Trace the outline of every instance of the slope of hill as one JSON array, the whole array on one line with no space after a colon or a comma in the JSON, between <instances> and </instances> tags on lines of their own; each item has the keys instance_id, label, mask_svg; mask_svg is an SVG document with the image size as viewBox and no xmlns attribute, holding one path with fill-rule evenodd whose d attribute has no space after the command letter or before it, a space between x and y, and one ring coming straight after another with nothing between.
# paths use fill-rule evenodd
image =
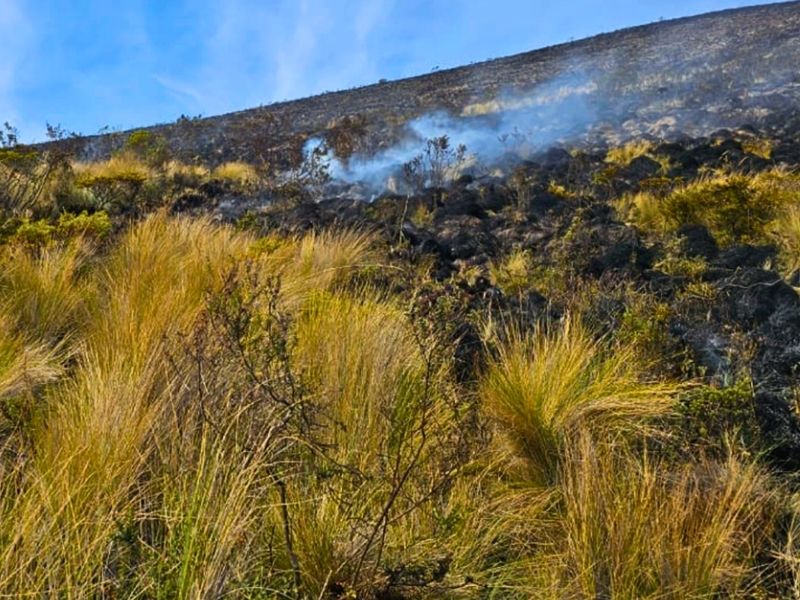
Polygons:
<instances>
[{"instance_id":1,"label":"slope of hill","mask_svg":"<svg viewBox=\"0 0 800 600\"><path fill-rule=\"evenodd\" d=\"M109 160L83 162L66 152L0 149L0 597L438 600L800 598L800 568L800 108L794 76L800 3L789 3L657 24L471 67L214 118L154 128L158 132L69 140L89 160L122 146ZM264 168L260 159L291 165L308 144L324 136L340 159L327 164L342 181ZM364 176L379 182L407 157L402 194L369 186ZM456 148L425 137L444 132L479 155L466 165Z\"/></svg>"},{"instance_id":2,"label":"slope of hill","mask_svg":"<svg viewBox=\"0 0 800 600\"><path fill-rule=\"evenodd\" d=\"M151 128L165 135L176 154L188 159L197 156L213 162L235 159L256 161L262 158L280 164L292 163L306 139L334 131L348 116L360 125L358 149L369 153L393 143L402 134L405 123L438 110L463 118L525 109L524 128L540 146L592 130L612 141L645 133L668 138L682 133L695 135L715 128L746 124L795 131L800 125L794 109L800 99L800 78L795 67L800 59L800 2L790 2L728 11L642 26L505 58L401 80L307 98L205 119L183 119L175 124ZM84 158L103 158L125 135L84 137L81 153Z\"/></svg>"}]
</instances>

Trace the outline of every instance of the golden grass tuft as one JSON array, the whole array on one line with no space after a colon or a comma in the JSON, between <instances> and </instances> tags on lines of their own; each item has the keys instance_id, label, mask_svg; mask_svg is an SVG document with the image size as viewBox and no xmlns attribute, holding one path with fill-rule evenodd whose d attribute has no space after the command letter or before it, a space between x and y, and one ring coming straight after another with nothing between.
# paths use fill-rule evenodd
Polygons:
<instances>
[{"instance_id":1,"label":"golden grass tuft","mask_svg":"<svg viewBox=\"0 0 800 600\"><path fill-rule=\"evenodd\" d=\"M373 250L375 239L373 233L348 229L337 231L312 232L303 237L280 244L267 244L267 251L258 252L259 246L255 246L258 263L266 274L280 277L282 285L282 299L290 305L300 301L315 290L326 290L347 282L359 269L376 264L376 256Z\"/></svg>"},{"instance_id":2,"label":"golden grass tuft","mask_svg":"<svg viewBox=\"0 0 800 600\"><path fill-rule=\"evenodd\" d=\"M188 221L157 215L132 228L107 259L107 268L97 275L97 296L89 302L87 322L73 377L50 393L53 407L41 429L34 433L35 455L26 467L21 489L15 498L7 498L2 515L3 525L17 524L13 531L4 531L4 542L0 548L0 588L39 593L51 589L74 595L91 595L102 589L103 558L123 513L130 508L131 492L150 453L145 443L174 388L167 366L165 352L170 339L190 325L202 307L205 293L220 279L230 257L246 250L249 241L205 220ZM50 263L31 264L30 269L46 271ZM49 311L29 311L38 318Z\"/></svg>"},{"instance_id":3,"label":"golden grass tuft","mask_svg":"<svg viewBox=\"0 0 800 600\"><path fill-rule=\"evenodd\" d=\"M791 245L791 228L793 211L800 201L800 177L784 169L776 168L753 175L735 172L720 171L706 174L669 192L662 197L651 192L643 192L623 197L615 202L615 207L622 218L651 233L662 234L687 224L705 225L723 247L739 243L768 243L773 235L785 235Z\"/></svg>"},{"instance_id":4,"label":"golden grass tuft","mask_svg":"<svg viewBox=\"0 0 800 600\"><path fill-rule=\"evenodd\" d=\"M2 268L0 275L0 301L9 316L13 317L17 330L25 331L27 336L54 343L60 341L63 337L80 331L85 323L87 302L91 299L93 292L92 285L82 274L91 256L91 249L78 238L66 245L50 246L34 251L28 249L23 246L9 247L0 261Z\"/></svg>"},{"instance_id":5,"label":"golden grass tuft","mask_svg":"<svg viewBox=\"0 0 800 600\"><path fill-rule=\"evenodd\" d=\"M623 166L627 166L635 159L649 154L653 148L653 143L647 140L635 140L623 145L610 149L607 154L605 160L608 163Z\"/></svg>"},{"instance_id":6,"label":"golden grass tuft","mask_svg":"<svg viewBox=\"0 0 800 600\"><path fill-rule=\"evenodd\" d=\"M186 164L175 160L171 160L164 165L164 174L168 179L187 187L196 187L210 177L210 170L204 166L198 165Z\"/></svg>"},{"instance_id":7,"label":"golden grass tuft","mask_svg":"<svg viewBox=\"0 0 800 600\"><path fill-rule=\"evenodd\" d=\"M501 288L504 293L511 295L519 294L529 290L531 286L532 260L529 252L525 250L515 250L499 261L491 263L489 271L492 284Z\"/></svg>"},{"instance_id":8,"label":"golden grass tuft","mask_svg":"<svg viewBox=\"0 0 800 600\"><path fill-rule=\"evenodd\" d=\"M739 597L758 588L760 574L757 569L758 554L767 548L778 504L769 476L758 466L732 458L720 463L705 461L674 467L658 459L636 458L625 449L600 447L584 438L568 450L562 477L563 518L563 538L556 544L561 550L560 558L546 578L557 584L556 590L571 597L670 598Z\"/></svg>"},{"instance_id":9,"label":"golden grass tuft","mask_svg":"<svg viewBox=\"0 0 800 600\"><path fill-rule=\"evenodd\" d=\"M780 259L783 270L788 274L800 269L800 202L799 204L790 206L773 222L771 229L771 235L777 244L780 250Z\"/></svg>"},{"instance_id":10,"label":"golden grass tuft","mask_svg":"<svg viewBox=\"0 0 800 600\"><path fill-rule=\"evenodd\" d=\"M4 401L28 391L35 389L35 387L55 381L63 372L62 361L63 357L57 348L50 347L41 342L28 342L20 333L14 333L14 327L9 317L5 314L0 313L0 401Z\"/></svg>"},{"instance_id":11,"label":"golden grass tuft","mask_svg":"<svg viewBox=\"0 0 800 600\"><path fill-rule=\"evenodd\" d=\"M231 182L243 187L250 187L255 185L260 181L260 177L255 167L248 163L236 161L221 164L212 170L212 177Z\"/></svg>"},{"instance_id":12,"label":"golden grass tuft","mask_svg":"<svg viewBox=\"0 0 800 600\"><path fill-rule=\"evenodd\" d=\"M98 183L109 182L142 183L150 178L153 174L151 169L148 165L132 154L119 154L105 161L72 164L76 183L80 186L91 186Z\"/></svg>"},{"instance_id":13,"label":"golden grass tuft","mask_svg":"<svg viewBox=\"0 0 800 600\"><path fill-rule=\"evenodd\" d=\"M327 581L352 582L358 587L373 569L374 549L368 548L368 566L359 575L356 571L369 528L392 494L393 481L408 468L410 480L390 515L401 514L424 493L424 486L413 484L431 468L437 448L426 444L424 436L436 435L449 425L443 417L441 401L448 372L439 370L429 371L404 312L366 289L356 295L321 293L312 296L302 309L297 331L297 352L299 363L309 375L308 382L328 426L321 441L330 451L333 464L342 465L373 483L347 477L317 485L308 481L302 494L314 500L301 503L296 507L298 523L298 551L305 566L304 577L313 594L319 594ZM395 527L406 530L395 535L416 541L426 527L410 518L398 521ZM362 534L355 540L344 533L354 527ZM385 543L391 547L395 542L390 540ZM420 467L412 468L418 459Z\"/></svg>"},{"instance_id":14,"label":"golden grass tuft","mask_svg":"<svg viewBox=\"0 0 800 600\"><path fill-rule=\"evenodd\" d=\"M537 486L546 487L557 483L560 454L575 432L587 427L596 430L606 430L621 427L628 429L642 424L644 420L663 414L673 405L674 385L642 381L632 348L616 348L611 351L574 317L569 317L551 332L540 326L530 333L524 334L511 328L505 332L506 341L501 344L480 382L480 392L486 412L497 424L502 437L508 442L526 479Z\"/></svg>"},{"instance_id":15,"label":"golden grass tuft","mask_svg":"<svg viewBox=\"0 0 800 600\"><path fill-rule=\"evenodd\" d=\"M621 219L628 223L634 224L644 230L654 232L662 232L666 230L666 224L663 216L661 205L662 199L649 192L643 191L624 195L612 203Z\"/></svg>"}]
</instances>

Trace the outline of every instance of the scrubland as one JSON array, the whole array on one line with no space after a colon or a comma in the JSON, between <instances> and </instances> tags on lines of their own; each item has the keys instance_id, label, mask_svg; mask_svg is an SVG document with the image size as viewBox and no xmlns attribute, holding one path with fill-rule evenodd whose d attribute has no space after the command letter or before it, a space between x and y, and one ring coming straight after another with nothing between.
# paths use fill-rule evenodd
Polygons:
<instances>
[{"instance_id":1,"label":"scrubland","mask_svg":"<svg viewBox=\"0 0 800 600\"><path fill-rule=\"evenodd\" d=\"M670 338L668 323L676 313L702 315L718 291L705 278L705 259L681 255L674 232L684 225L703 225L721 245L770 242L778 248L776 267L787 277L798 267L798 177L789 170L711 172L664 188L644 187L609 198L618 217L659 248L655 268L681 281L677 295L662 298L634 279L610 281L578 272L586 214L580 189L556 198L572 210L548 257L522 247L439 278L430 259L406 260L409 242L374 227L345 225L296 233L262 227L250 216L232 224L178 213L187 191L214 182L246 195L264 184L256 167L235 163L209 168L172 162L144 138L105 163L18 163L26 157L4 154L5 184L0 277L0 596L41 598L739 598L799 597L800 581L796 475L772 462L757 421L753 384L744 349L729 380L715 377ZM460 305L454 288L483 277L510 303ZM642 143L613 151L604 164L625 166L654 149ZM535 289L547 298L545 309L533 315L518 300ZM605 301L623 305L612 319L603 315ZM464 354L466 331L475 339ZM522 210L518 196L507 211Z\"/></svg>"}]
</instances>

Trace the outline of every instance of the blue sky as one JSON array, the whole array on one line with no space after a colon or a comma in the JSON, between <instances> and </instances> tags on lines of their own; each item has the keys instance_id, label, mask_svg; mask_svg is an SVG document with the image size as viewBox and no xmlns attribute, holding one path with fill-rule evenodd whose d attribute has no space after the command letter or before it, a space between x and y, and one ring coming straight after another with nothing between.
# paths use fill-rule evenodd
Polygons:
<instances>
[{"instance_id":1,"label":"blue sky","mask_svg":"<svg viewBox=\"0 0 800 600\"><path fill-rule=\"evenodd\" d=\"M762 3L737 0L353 0L115 0L0 0L0 120L16 124L26 142L42 138L45 120L88 135L105 126L124 129L174 120L182 114L207 116L322 92L429 72L433 67L445 68L519 52L656 20Z\"/></svg>"}]
</instances>

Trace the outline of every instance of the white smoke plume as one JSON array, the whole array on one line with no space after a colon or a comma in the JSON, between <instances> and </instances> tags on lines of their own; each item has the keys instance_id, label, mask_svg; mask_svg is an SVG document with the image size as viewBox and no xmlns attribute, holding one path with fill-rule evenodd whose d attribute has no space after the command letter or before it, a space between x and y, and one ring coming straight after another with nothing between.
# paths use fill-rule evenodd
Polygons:
<instances>
[{"instance_id":1,"label":"white smoke plume","mask_svg":"<svg viewBox=\"0 0 800 600\"><path fill-rule=\"evenodd\" d=\"M442 111L431 112L405 124L405 134L401 142L372 156L356 155L345 163L329 156L328 169L332 179L350 183L363 183L376 192L384 191L387 181L402 170L402 166L424 152L428 140L447 135L452 147L465 146L469 156L468 164L490 166L513 156L523 159L538 151L578 135L597 120L598 116L589 99L597 90L597 83L585 73L578 70L561 75L528 91L506 92L491 101L469 103L458 116ZM321 138L312 138L306 142L305 152L307 157L324 142Z\"/></svg>"}]
</instances>

